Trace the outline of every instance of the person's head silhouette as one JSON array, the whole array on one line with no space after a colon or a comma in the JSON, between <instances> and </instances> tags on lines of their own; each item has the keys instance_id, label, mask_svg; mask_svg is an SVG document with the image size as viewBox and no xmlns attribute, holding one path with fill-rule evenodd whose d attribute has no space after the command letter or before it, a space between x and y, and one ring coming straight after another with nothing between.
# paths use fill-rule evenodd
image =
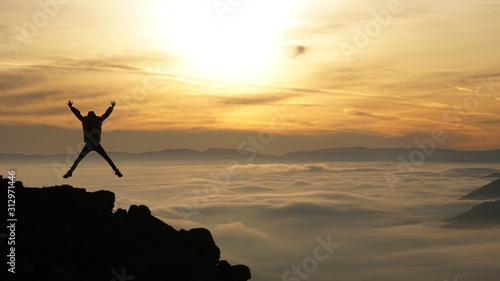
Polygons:
<instances>
[{"instance_id":1,"label":"person's head silhouette","mask_svg":"<svg viewBox=\"0 0 500 281\"><path fill-rule=\"evenodd\" d=\"M95 112L93 111L89 111L87 116L91 118L95 118L96 116Z\"/></svg>"}]
</instances>

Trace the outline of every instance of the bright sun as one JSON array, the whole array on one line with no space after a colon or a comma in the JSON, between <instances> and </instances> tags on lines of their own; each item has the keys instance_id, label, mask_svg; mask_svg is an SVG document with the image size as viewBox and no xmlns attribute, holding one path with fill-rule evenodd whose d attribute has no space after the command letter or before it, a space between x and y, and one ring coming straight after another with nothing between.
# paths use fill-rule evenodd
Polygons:
<instances>
[{"instance_id":1,"label":"bright sun","mask_svg":"<svg viewBox=\"0 0 500 281\"><path fill-rule=\"evenodd\" d=\"M288 27L290 15L295 1L287 0L248 0L233 1L225 0L216 1L210 0L175 0L153 8L147 13L155 15L154 26L151 31L157 46L166 51L174 52L176 56L182 60L182 64L194 75L216 80L226 80L242 82L254 82L265 78L274 62L280 59L280 51L283 45L281 41L283 33ZM213 4L222 2L222 7L230 7L226 10L217 10Z\"/></svg>"}]
</instances>

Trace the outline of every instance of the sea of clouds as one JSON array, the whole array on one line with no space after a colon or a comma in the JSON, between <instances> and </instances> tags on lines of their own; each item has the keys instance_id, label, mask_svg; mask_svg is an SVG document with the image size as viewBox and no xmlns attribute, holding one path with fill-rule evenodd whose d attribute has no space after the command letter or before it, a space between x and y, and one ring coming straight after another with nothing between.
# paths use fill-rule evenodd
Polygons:
<instances>
[{"instance_id":1,"label":"sea of clouds","mask_svg":"<svg viewBox=\"0 0 500 281\"><path fill-rule=\"evenodd\" d=\"M384 173L397 170L397 163L336 163L268 164L234 166L214 165L170 165L163 163L121 163L120 168L125 177L117 179L103 160L95 161L86 159L70 179L62 181L50 165L30 164L16 164L2 169L16 169L18 178L27 186L48 186L65 183L92 191L104 189L113 191L116 195L115 208L127 208L132 204L143 204L149 206L155 216L178 229L205 227L211 231L217 244L221 249L223 259L247 265L251 268L254 280L264 281L287 280L349 281L444 280L500 280L500 229L466 230L443 229L444 220L463 213L481 202L473 201L457 201L459 197L492 181L483 177L500 169L500 164L444 164L430 163L421 166L393 188L388 187Z\"/></svg>"}]
</instances>

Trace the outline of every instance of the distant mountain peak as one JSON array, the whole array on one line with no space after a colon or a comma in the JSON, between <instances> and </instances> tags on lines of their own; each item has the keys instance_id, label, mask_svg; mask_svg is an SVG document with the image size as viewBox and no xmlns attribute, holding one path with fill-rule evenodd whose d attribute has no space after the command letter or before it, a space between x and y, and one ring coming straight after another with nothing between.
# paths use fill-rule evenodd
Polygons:
<instances>
[{"instance_id":1,"label":"distant mountain peak","mask_svg":"<svg viewBox=\"0 0 500 281\"><path fill-rule=\"evenodd\" d=\"M401 158L405 159L409 159L411 155L420 150L420 148L385 148L347 147L328 148L313 150L304 150L291 152L279 156L271 154L264 150L261 151L256 148L249 146L244 149L230 148L209 148L202 151L188 148L167 149L159 151L154 151L139 153L110 152L111 156L126 158L128 160L146 160L181 162L185 163L190 161L199 162L218 162L237 161L240 163L252 162L256 163L309 162L399 162ZM453 163L500 163L500 150L484 151L462 151L446 149L436 149L424 159L428 162ZM23 161L27 160L58 161L64 160L67 154L46 155L0 154L0 161Z\"/></svg>"},{"instance_id":2,"label":"distant mountain peak","mask_svg":"<svg viewBox=\"0 0 500 281\"><path fill-rule=\"evenodd\" d=\"M468 194L463 196L458 200L486 200L499 199L500 197L500 179L498 179L494 181L473 191Z\"/></svg>"},{"instance_id":3,"label":"distant mountain peak","mask_svg":"<svg viewBox=\"0 0 500 281\"><path fill-rule=\"evenodd\" d=\"M483 177L484 178L500 178L500 174L499 172L496 172L492 173L488 175Z\"/></svg>"},{"instance_id":4,"label":"distant mountain peak","mask_svg":"<svg viewBox=\"0 0 500 281\"><path fill-rule=\"evenodd\" d=\"M448 224L444 226L445 228L470 229L496 227L500 227L500 199L499 201L489 202L485 202L480 204L473 207L467 212L463 214L447 220Z\"/></svg>"}]
</instances>

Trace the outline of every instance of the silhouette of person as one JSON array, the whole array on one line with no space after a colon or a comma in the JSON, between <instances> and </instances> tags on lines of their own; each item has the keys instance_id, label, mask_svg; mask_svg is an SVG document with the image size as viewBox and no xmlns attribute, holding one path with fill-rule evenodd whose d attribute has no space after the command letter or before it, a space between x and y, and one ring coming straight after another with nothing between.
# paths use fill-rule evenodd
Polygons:
<instances>
[{"instance_id":1,"label":"silhouette of person","mask_svg":"<svg viewBox=\"0 0 500 281\"><path fill-rule=\"evenodd\" d=\"M77 158L72 166L68 171L63 177L68 178L72 176L72 173L83 158L92 151L99 153L108 163L114 171L119 178L123 176L100 144L101 140L102 124L103 122L112 112L116 103L115 101L112 101L110 106L102 116L98 116L92 111L88 112L87 116L82 116L79 110L73 107L73 103L70 99L67 104L76 117L82 122L83 129L84 141L85 145Z\"/></svg>"}]
</instances>

